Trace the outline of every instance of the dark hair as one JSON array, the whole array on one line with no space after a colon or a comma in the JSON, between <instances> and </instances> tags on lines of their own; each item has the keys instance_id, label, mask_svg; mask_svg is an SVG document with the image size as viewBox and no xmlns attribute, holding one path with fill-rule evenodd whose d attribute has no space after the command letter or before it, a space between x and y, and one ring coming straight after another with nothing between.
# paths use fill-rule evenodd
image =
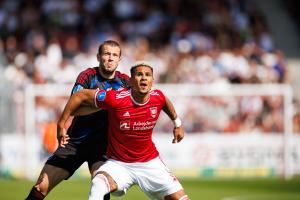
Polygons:
<instances>
[{"instance_id":1,"label":"dark hair","mask_svg":"<svg viewBox=\"0 0 300 200\"><path fill-rule=\"evenodd\" d=\"M150 64L151 63L149 63L146 61L138 61L131 67L130 72L132 77L133 76L137 67L144 66L149 67L151 70L153 74L153 69Z\"/></svg>"},{"instance_id":2,"label":"dark hair","mask_svg":"<svg viewBox=\"0 0 300 200\"><path fill-rule=\"evenodd\" d=\"M121 48L120 44L116 41L112 40L107 40L105 41L101 44L100 45L98 49L98 54L101 54L104 46L107 45L114 47L119 47L120 51L120 58L121 56Z\"/></svg>"}]
</instances>

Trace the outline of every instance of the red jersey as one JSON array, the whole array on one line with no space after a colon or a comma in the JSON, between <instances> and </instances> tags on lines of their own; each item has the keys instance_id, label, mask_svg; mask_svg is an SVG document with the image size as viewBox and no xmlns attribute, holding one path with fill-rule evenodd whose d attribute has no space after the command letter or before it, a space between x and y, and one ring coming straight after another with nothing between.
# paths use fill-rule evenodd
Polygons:
<instances>
[{"instance_id":1,"label":"red jersey","mask_svg":"<svg viewBox=\"0 0 300 200\"><path fill-rule=\"evenodd\" d=\"M110 90L111 91L99 90L97 91L94 99L96 107L103 108L108 110L109 127L108 132L108 140L107 157L124 162L130 163L133 162L146 162L158 156L159 154L152 140L152 132L161 111L166 102L164 94L159 90L154 90L150 91L150 98L146 103L142 104L136 103L131 95L131 89L125 89L120 91Z\"/></svg>"}]
</instances>

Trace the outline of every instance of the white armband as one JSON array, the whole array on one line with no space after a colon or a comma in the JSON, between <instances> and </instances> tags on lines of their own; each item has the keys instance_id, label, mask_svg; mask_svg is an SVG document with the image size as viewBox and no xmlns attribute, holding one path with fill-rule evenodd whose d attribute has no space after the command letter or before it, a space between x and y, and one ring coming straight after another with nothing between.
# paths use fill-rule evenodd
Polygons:
<instances>
[{"instance_id":1,"label":"white armband","mask_svg":"<svg viewBox=\"0 0 300 200\"><path fill-rule=\"evenodd\" d=\"M174 121L173 119L173 121L175 128L177 128L181 126L182 124L181 120L179 120L181 119L177 117Z\"/></svg>"}]
</instances>

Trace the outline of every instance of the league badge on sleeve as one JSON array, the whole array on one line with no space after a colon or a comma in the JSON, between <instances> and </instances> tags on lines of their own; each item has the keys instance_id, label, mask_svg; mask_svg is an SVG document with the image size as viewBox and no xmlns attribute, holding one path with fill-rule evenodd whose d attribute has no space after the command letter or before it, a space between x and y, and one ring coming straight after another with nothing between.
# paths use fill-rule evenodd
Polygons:
<instances>
[{"instance_id":1,"label":"league badge on sleeve","mask_svg":"<svg viewBox=\"0 0 300 200\"><path fill-rule=\"evenodd\" d=\"M84 89L83 86L79 85L76 85L73 89L72 94L73 94L79 91L80 90Z\"/></svg>"},{"instance_id":2,"label":"league badge on sleeve","mask_svg":"<svg viewBox=\"0 0 300 200\"><path fill-rule=\"evenodd\" d=\"M97 101L101 101L100 102L105 100L106 95L106 91L102 90L100 90L99 92L98 90L96 97Z\"/></svg>"}]
</instances>

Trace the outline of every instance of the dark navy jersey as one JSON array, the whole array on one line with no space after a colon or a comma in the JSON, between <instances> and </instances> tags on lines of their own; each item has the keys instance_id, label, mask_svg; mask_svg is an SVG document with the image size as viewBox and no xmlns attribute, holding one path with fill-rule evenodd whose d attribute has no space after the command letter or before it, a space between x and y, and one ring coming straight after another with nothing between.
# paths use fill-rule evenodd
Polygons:
<instances>
[{"instance_id":1,"label":"dark navy jersey","mask_svg":"<svg viewBox=\"0 0 300 200\"><path fill-rule=\"evenodd\" d=\"M106 137L108 125L108 114L106 110L100 110L100 111L93 113L89 115L81 116L74 117L71 125L68 130L68 135L70 136L70 140L74 142L82 143L88 138L93 136L94 137L101 138L105 139ZM82 89L97 89L97 88L105 90L120 90L129 86L128 83L129 77L125 74L120 73L122 72L116 71L114 79L106 79L101 76L99 72L99 67L95 67L93 68L89 68L83 71L79 74L72 90L72 94L73 94Z\"/></svg>"}]
</instances>

